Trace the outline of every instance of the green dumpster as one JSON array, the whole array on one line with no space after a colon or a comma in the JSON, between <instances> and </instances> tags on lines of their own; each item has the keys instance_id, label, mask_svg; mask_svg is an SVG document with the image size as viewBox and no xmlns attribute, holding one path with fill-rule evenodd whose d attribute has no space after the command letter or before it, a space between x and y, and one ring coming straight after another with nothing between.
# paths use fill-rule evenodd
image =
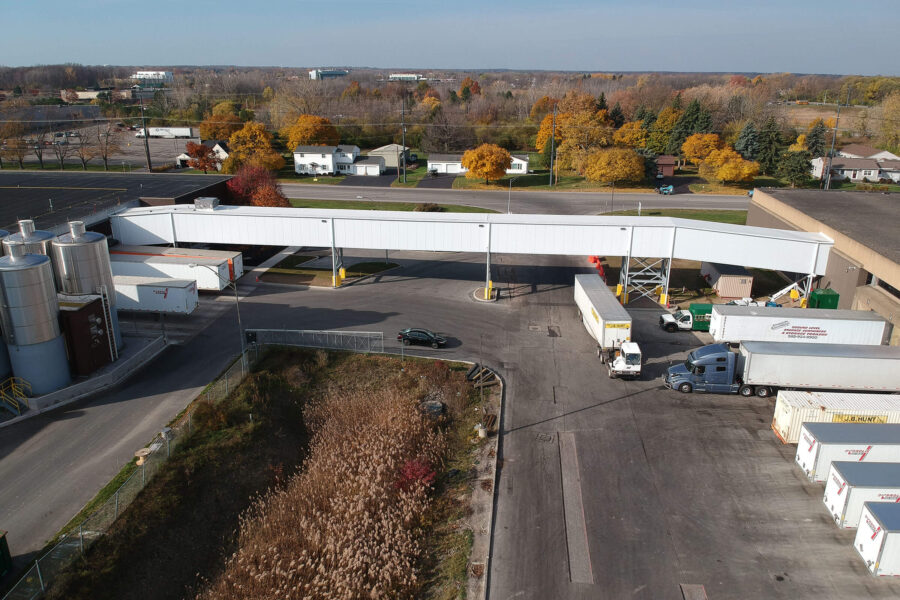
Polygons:
<instances>
[{"instance_id":1,"label":"green dumpster","mask_svg":"<svg viewBox=\"0 0 900 600\"><path fill-rule=\"evenodd\" d=\"M7 533L6 531L0 530L0 579L2 579L10 570L12 566L12 561L8 546L6 537Z\"/></svg>"},{"instance_id":2,"label":"green dumpster","mask_svg":"<svg viewBox=\"0 0 900 600\"><path fill-rule=\"evenodd\" d=\"M692 318L692 330L697 331L709 331L713 304L706 304L694 303L689 306L689 311Z\"/></svg>"},{"instance_id":3,"label":"green dumpster","mask_svg":"<svg viewBox=\"0 0 900 600\"><path fill-rule=\"evenodd\" d=\"M808 304L809 308L832 309L837 309L840 296L837 292L832 289L817 289L810 292L809 302Z\"/></svg>"}]
</instances>

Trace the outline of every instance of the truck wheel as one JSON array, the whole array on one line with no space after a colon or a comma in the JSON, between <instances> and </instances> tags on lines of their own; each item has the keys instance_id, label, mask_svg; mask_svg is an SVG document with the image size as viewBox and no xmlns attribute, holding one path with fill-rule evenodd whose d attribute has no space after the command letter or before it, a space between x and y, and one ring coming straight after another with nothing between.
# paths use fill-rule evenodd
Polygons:
<instances>
[{"instance_id":1,"label":"truck wheel","mask_svg":"<svg viewBox=\"0 0 900 600\"><path fill-rule=\"evenodd\" d=\"M771 391L768 387L762 386L756 390L756 395L761 398L766 398L770 396L771 395Z\"/></svg>"},{"instance_id":2,"label":"truck wheel","mask_svg":"<svg viewBox=\"0 0 900 600\"><path fill-rule=\"evenodd\" d=\"M600 346L598 346L597 349L597 355L601 362L601 364L605 364L606 362L606 358L605 354Z\"/></svg>"},{"instance_id":3,"label":"truck wheel","mask_svg":"<svg viewBox=\"0 0 900 600\"><path fill-rule=\"evenodd\" d=\"M614 379L617 377L611 369L608 371L608 375L610 379Z\"/></svg>"},{"instance_id":4,"label":"truck wheel","mask_svg":"<svg viewBox=\"0 0 900 600\"><path fill-rule=\"evenodd\" d=\"M679 385L678 390L683 393L687 394L692 392L692 385L688 383L683 383Z\"/></svg>"},{"instance_id":5,"label":"truck wheel","mask_svg":"<svg viewBox=\"0 0 900 600\"><path fill-rule=\"evenodd\" d=\"M739 394L744 397L748 397L753 396L754 392L753 386L747 385L742 385L739 390Z\"/></svg>"},{"instance_id":6,"label":"truck wheel","mask_svg":"<svg viewBox=\"0 0 900 600\"><path fill-rule=\"evenodd\" d=\"M673 333L677 331L677 326L673 324L670 323L665 326L665 331L670 332L668 333Z\"/></svg>"}]
</instances>

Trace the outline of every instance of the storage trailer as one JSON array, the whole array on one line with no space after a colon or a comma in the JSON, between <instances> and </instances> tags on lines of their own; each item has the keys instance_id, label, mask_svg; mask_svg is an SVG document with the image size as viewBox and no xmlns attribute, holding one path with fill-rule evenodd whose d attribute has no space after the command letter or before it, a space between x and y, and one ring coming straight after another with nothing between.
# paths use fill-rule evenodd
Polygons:
<instances>
[{"instance_id":1,"label":"storage trailer","mask_svg":"<svg viewBox=\"0 0 900 600\"><path fill-rule=\"evenodd\" d=\"M823 501L838 527L851 529L858 527L864 503L869 502L900 502L900 463L880 463L836 461L832 463L827 477Z\"/></svg>"},{"instance_id":2,"label":"storage trailer","mask_svg":"<svg viewBox=\"0 0 900 600\"><path fill-rule=\"evenodd\" d=\"M169 256L187 258L222 259L227 261L229 269L229 279L234 282L244 274L244 266L241 252L217 250L176 247L152 246L124 245L120 244L109 249L111 255L161 256Z\"/></svg>"},{"instance_id":3,"label":"storage trailer","mask_svg":"<svg viewBox=\"0 0 900 600\"><path fill-rule=\"evenodd\" d=\"M150 256L115 254L110 255L113 275L161 278L186 279L196 281L199 290L214 291L221 291L229 285L229 268L226 260L220 259L165 256Z\"/></svg>"},{"instance_id":4,"label":"storage trailer","mask_svg":"<svg viewBox=\"0 0 900 600\"><path fill-rule=\"evenodd\" d=\"M597 354L603 363L608 363L609 377L639 377L641 369L641 355L639 346L631 341L632 318L612 292L597 274L575 275L574 299L584 326L597 344Z\"/></svg>"},{"instance_id":5,"label":"storage trailer","mask_svg":"<svg viewBox=\"0 0 900 600\"><path fill-rule=\"evenodd\" d=\"M742 341L754 341L878 345L885 344L890 339L892 324L873 311L813 309L726 305L713 305L709 330L715 342L738 343Z\"/></svg>"},{"instance_id":6,"label":"storage trailer","mask_svg":"<svg viewBox=\"0 0 900 600\"><path fill-rule=\"evenodd\" d=\"M854 547L860 555L869 571L874 575L885 576L900 576L900 504L885 502L866 502L863 508L860 522L854 543Z\"/></svg>"},{"instance_id":7,"label":"storage trailer","mask_svg":"<svg viewBox=\"0 0 900 600\"><path fill-rule=\"evenodd\" d=\"M167 139L186 138L190 138L194 137L192 128L188 127L148 127L146 135L150 138L162 138ZM145 135L144 130L142 127L134 136L142 139Z\"/></svg>"},{"instance_id":8,"label":"storage trailer","mask_svg":"<svg viewBox=\"0 0 900 600\"><path fill-rule=\"evenodd\" d=\"M798 443L801 424L808 422L862 423L900 423L900 394L877 394L782 390L777 392L777 397L772 424L772 428L778 438L784 443Z\"/></svg>"},{"instance_id":9,"label":"storage trailer","mask_svg":"<svg viewBox=\"0 0 900 600\"><path fill-rule=\"evenodd\" d=\"M129 276L113 276L118 310L179 314L190 314L198 307L198 288L196 280Z\"/></svg>"},{"instance_id":10,"label":"storage trailer","mask_svg":"<svg viewBox=\"0 0 900 600\"><path fill-rule=\"evenodd\" d=\"M694 391L722 393L739 393L744 396L769 397L781 389L862 391L867 392L900 392L900 347L832 344L812 344L793 342L767 342L749 341L741 343L737 352L731 352L728 343L712 344L693 351L683 363L669 367L664 377L664 386L686 393Z\"/></svg>"},{"instance_id":11,"label":"storage trailer","mask_svg":"<svg viewBox=\"0 0 900 600\"><path fill-rule=\"evenodd\" d=\"M900 424L851 424L829 423L807 423L802 426L795 461L811 481L818 482L825 481L832 463L837 461L870 462L900 462Z\"/></svg>"}]
</instances>

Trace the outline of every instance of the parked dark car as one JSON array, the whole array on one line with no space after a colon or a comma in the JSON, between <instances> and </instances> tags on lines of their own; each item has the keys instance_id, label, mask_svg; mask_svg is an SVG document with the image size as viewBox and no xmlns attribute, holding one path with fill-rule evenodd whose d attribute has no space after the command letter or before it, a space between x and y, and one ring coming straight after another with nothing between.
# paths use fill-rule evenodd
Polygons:
<instances>
[{"instance_id":1,"label":"parked dark car","mask_svg":"<svg viewBox=\"0 0 900 600\"><path fill-rule=\"evenodd\" d=\"M426 329L412 328L408 328L399 332L397 337L398 341L402 341L404 345L416 344L429 345L433 348L438 348L446 344L446 339L439 335Z\"/></svg>"}]
</instances>

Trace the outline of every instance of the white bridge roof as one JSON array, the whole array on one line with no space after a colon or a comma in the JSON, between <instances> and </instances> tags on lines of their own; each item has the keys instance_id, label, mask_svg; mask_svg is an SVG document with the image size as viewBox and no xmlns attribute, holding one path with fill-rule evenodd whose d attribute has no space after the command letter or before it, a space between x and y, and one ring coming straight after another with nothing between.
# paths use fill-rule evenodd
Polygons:
<instances>
[{"instance_id":1,"label":"white bridge roof","mask_svg":"<svg viewBox=\"0 0 900 600\"><path fill-rule=\"evenodd\" d=\"M822 234L735 225L665 217L597 216L530 214L442 213L217 206L214 210L196 209L193 204L125 209L111 217L113 236L126 245L167 244L178 242L403 250L510 253L517 254L597 255L673 258L731 264L807 274L824 274L833 240Z\"/></svg>"}]
</instances>

